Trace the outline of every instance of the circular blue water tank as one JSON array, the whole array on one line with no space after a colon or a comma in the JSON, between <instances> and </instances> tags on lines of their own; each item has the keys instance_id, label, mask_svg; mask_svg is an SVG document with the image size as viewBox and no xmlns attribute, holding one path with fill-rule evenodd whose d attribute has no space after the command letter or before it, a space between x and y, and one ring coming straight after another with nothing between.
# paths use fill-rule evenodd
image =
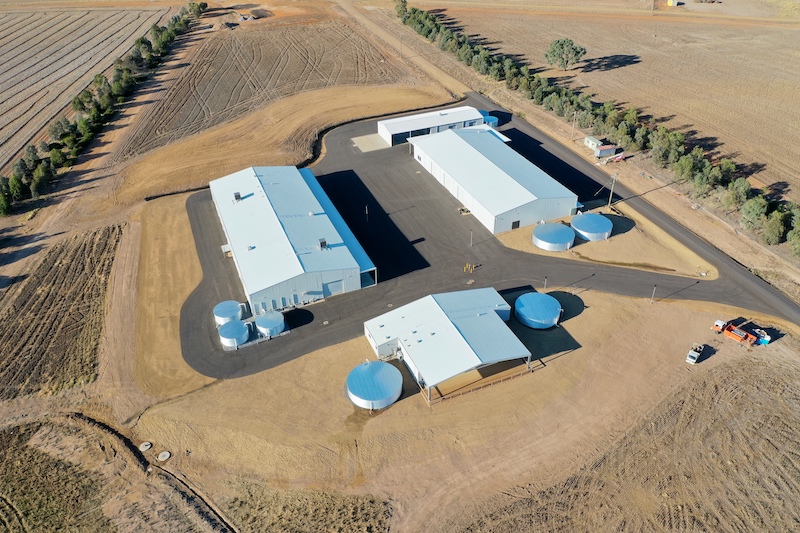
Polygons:
<instances>
[{"instance_id":1,"label":"circular blue water tank","mask_svg":"<svg viewBox=\"0 0 800 533\"><path fill-rule=\"evenodd\" d=\"M515 315L522 324L534 329L546 329L556 325L561 315L562 309L557 299L549 295L540 293L531 292L524 294L517 299L515 303Z\"/></svg>"},{"instance_id":2,"label":"circular blue water tank","mask_svg":"<svg viewBox=\"0 0 800 533\"><path fill-rule=\"evenodd\" d=\"M230 300L221 302L214 307L213 311L216 324L219 326L233 320L240 320L242 317L242 310L241 305L236 301Z\"/></svg>"},{"instance_id":3,"label":"circular blue water tank","mask_svg":"<svg viewBox=\"0 0 800 533\"><path fill-rule=\"evenodd\" d=\"M538 224L533 230L532 241L538 248L550 251L564 251L569 249L574 243L575 233L571 227L558 223Z\"/></svg>"},{"instance_id":4,"label":"circular blue water tank","mask_svg":"<svg viewBox=\"0 0 800 533\"><path fill-rule=\"evenodd\" d=\"M360 364L351 371L347 378L347 386L348 396L355 405L362 408L372 410L386 408L395 402L401 395L403 378L401 372L391 364L381 361L371 361Z\"/></svg>"},{"instance_id":5,"label":"circular blue water tank","mask_svg":"<svg viewBox=\"0 0 800 533\"><path fill-rule=\"evenodd\" d=\"M256 327L261 334L271 337L277 335L284 331L285 327L285 322L284 315L278 311L272 310L256 317L255 321Z\"/></svg>"},{"instance_id":6,"label":"circular blue water tank","mask_svg":"<svg viewBox=\"0 0 800 533\"><path fill-rule=\"evenodd\" d=\"M232 320L222 325L218 328L218 332L221 344L227 348L235 348L247 342L249 338L249 330L246 324L240 320Z\"/></svg>"},{"instance_id":7,"label":"circular blue water tank","mask_svg":"<svg viewBox=\"0 0 800 533\"><path fill-rule=\"evenodd\" d=\"M612 233L613 225L612 221L606 217L602 215L594 213L580 214L576 215L572 218L571 225L576 234L588 241L598 241L608 239Z\"/></svg>"}]
</instances>

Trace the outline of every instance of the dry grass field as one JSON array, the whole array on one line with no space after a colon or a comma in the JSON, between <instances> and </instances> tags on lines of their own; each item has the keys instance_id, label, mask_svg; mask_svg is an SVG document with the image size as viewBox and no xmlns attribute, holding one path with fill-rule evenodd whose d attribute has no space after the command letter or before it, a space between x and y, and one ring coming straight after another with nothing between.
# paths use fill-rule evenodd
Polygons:
<instances>
[{"instance_id":1,"label":"dry grass field","mask_svg":"<svg viewBox=\"0 0 800 533\"><path fill-rule=\"evenodd\" d=\"M501 234L496 237L506 246L524 252L555 257L571 257L579 260L616 265L622 267L656 271L691 277L702 277L708 280L716 279L718 275L716 268L688 249L680 245L677 241L627 205L622 203L615 205L615 211L604 209L592 211L601 213L608 217L614 225L612 237L603 241L589 242L577 237L571 249L566 252L550 252L539 249L532 242L533 227L522 228Z\"/></svg>"},{"instance_id":2,"label":"dry grass field","mask_svg":"<svg viewBox=\"0 0 800 533\"><path fill-rule=\"evenodd\" d=\"M787 54L774 52L800 40L800 25L796 19L765 20L761 19L673 16L669 15L581 13L557 14L524 9L489 11L473 4L445 1L435 5L467 33L483 37L491 47L509 55L513 55L557 82L590 93L599 101L615 100L624 107L637 107L642 114L654 117L668 127L684 131L689 139L718 157L730 157L753 172L756 179L777 191L797 198L800 179L796 171L800 163L800 107L791 104L800 98L800 71L795 67L798 51L789 49ZM588 48L584 62L565 72L548 68L544 63L544 52L551 40L566 36Z\"/></svg>"},{"instance_id":3,"label":"dry grass field","mask_svg":"<svg viewBox=\"0 0 800 533\"><path fill-rule=\"evenodd\" d=\"M800 423L800 367L795 356L785 357L756 353L739 355L706 373L693 375L609 450L566 479L548 487L536 482L515 487L495 499L494 509L472 523L455 529L472 532L560 531L690 531L757 530L788 531L796 529L800 516L795 502L800 489L800 443L797 428Z\"/></svg>"},{"instance_id":4,"label":"dry grass field","mask_svg":"<svg viewBox=\"0 0 800 533\"><path fill-rule=\"evenodd\" d=\"M135 39L144 34L167 13L169 9L116 9L8 11L0 9L0 76L0 170L6 169L13 159L46 125L69 105L73 97L89 84L93 76L108 69L115 59L125 54Z\"/></svg>"},{"instance_id":5,"label":"dry grass field","mask_svg":"<svg viewBox=\"0 0 800 533\"><path fill-rule=\"evenodd\" d=\"M62 240L48 251L37 267L30 272L13 297L4 302L4 309L0 319L4 327L0 331L0 356L3 360L0 366L0 399L6 400L33 393L58 391L62 388L90 382L95 379L97 365L96 352L104 322L106 288L122 227L112 226Z\"/></svg>"},{"instance_id":6,"label":"dry grass field","mask_svg":"<svg viewBox=\"0 0 800 533\"><path fill-rule=\"evenodd\" d=\"M195 52L178 80L164 91L164 96L147 109L114 157L117 163L220 124L246 115L284 97L312 90L336 86L359 86L392 84L400 81L405 72L350 26L341 20L330 20L325 22L286 27L263 24L240 30L219 30L203 41Z\"/></svg>"}]
</instances>

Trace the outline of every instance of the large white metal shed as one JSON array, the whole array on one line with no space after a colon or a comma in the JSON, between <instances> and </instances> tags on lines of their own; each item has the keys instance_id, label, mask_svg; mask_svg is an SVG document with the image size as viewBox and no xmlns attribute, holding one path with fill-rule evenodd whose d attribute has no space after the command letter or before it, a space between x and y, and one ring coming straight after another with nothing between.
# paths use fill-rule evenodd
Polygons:
<instances>
[{"instance_id":1,"label":"large white metal shed","mask_svg":"<svg viewBox=\"0 0 800 533\"><path fill-rule=\"evenodd\" d=\"M529 365L531 353L505 324L510 318L511 307L492 287L430 295L398 308L364 323L365 335L379 359L399 355L422 388L427 389L429 402L431 388L463 373L503 361L525 358Z\"/></svg>"},{"instance_id":2,"label":"large white metal shed","mask_svg":"<svg viewBox=\"0 0 800 533\"><path fill-rule=\"evenodd\" d=\"M500 139L489 131L478 129L458 129L409 139L413 149L414 158L475 216L485 227L495 234L574 214L578 205L578 196L508 146Z\"/></svg>"},{"instance_id":3,"label":"large white metal shed","mask_svg":"<svg viewBox=\"0 0 800 533\"><path fill-rule=\"evenodd\" d=\"M422 113L379 121L377 124L379 136L388 144L392 146L403 143L411 137L430 134L442 131L480 125L485 123L484 115L478 110L468 105L454 108Z\"/></svg>"},{"instance_id":4,"label":"large white metal shed","mask_svg":"<svg viewBox=\"0 0 800 533\"><path fill-rule=\"evenodd\" d=\"M238 272L253 313L257 315L272 310L304 305L336 294L349 292L377 284L377 273L375 267L310 170L287 167L251 167L211 182L210 189L225 235Z\"/></svg>"}]
</instances>

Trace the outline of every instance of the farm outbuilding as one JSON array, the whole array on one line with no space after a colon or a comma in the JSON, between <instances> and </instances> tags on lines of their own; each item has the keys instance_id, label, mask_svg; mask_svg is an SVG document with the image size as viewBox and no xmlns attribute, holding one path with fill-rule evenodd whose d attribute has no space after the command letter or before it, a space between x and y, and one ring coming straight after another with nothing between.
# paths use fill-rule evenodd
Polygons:
<instances>
[{"instance_id":1,"label":"farm outbuilding","mask_svg":"<svg viewBox=\"0 0 800 533\"><path fill-rule=\"evenodd\" d=\"M379 135L385 142L391 146L403 143L412 137L420 136L448 130L480 125L484 124L484 115L478 110L468 105L454 108L417 114L379 121L377 125Z\"/></svg>"},{"instance_id":2,"label":"farm outbuilding","mask_svg":"<svg viewBox=\"0 0 800 533\"><path fill-rule=\"evenodd\" d=\"M386 408L395 402L401 396L403 380L401 372L391 364L383 361L367 361L354 368L348 376L346 380L348 396L356 406L366 409L373 410Z\"/></svg>"},{"instance_id":3,"label":"farm outbuilding","mask_svg":"<svg viewBox=\"0 0 800 533\"><path fill-rule=\"evenodd\" d=\"M419 163L488 229L495 234L570 215L575 211L578 205L577 196L564 186L508 146L489 130L467 128L448 131L410 139L415 160Z\"/></svg>"},{"instance_id":4,"label":"farm outbuilding","mask_svg":"<svg viewBox=\"0 0 800 533\"><path fill-rule=\"evenodd\" d=\"M222 247L231 252L252 313L258 315L274 310L304 305L331 296L375 285L377 281L376 268L327 196L310 170L288 167L251 167L211 182L210 189L228 244Z\"/></svg>"},{"instance_id":5,"label":"farm outbuilding","mask_svg":"<svg viewBox=\"0 0 800 533\"><path fill-rule=\"evenodd\" d=\"M592 150L594 150L603 144L601 141L595 137L591 136L586 136L584 139L584 145L591 149Z\"/></svg>"},{"instance_id":6,"label":"farm outbuilding","mask_svg":"<svg viewBox=\"0 0 800 533\"><path fill-rule=\"evenodd\" d=\"M578 214L571 219L571 227L577 235L588 241L598 241L608 239L612 233L613 227L613 222L605 216L595 213L589 213L585 214Z\"/></svg>"},{"instance_id":7,"label":"farm outbuilding","mask_svg":"<svg viewBox=\"0 0 800 533\"><path fill-rule=\"evenodd\" d=\"M400 357L422 389L427 389L429 402L432 388L463 373L500 362L523 358L530 364L531 353L505 324L510 318L511 306L492 288L483 288L427 296L391 311L364 323L365 336L379 358Z\"/></svg>"},{"instance_id":8,"label":"farm outbuilding","mask_svg":"<svg viewBox=\"0 0 800 533\"><path fill-rule=\"evenodd\" d=\"M616 153L617 147L614 145L602 145L594 148L594 154L597 158L611 156Z\"/></svg>"},{"instance_id":9,"label":"farm outbuilding","mask_svg":"<svg viewBox=\"0 0 800 533\"><path fill-rule=\"evenodd\" d=\"M571 227L558 223L547 223L536 225L532 233L532 241L534 245L541 249L549 251L565 251L573 246L575 237L575 232Z\"/></svg>"}]
</instances>

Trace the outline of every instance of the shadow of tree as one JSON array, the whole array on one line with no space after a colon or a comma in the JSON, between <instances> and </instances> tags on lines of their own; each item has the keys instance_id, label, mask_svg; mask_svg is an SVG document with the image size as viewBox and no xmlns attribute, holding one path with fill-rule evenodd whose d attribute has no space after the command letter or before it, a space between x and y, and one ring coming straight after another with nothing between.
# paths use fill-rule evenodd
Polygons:
<instances>
[{"instance_id":1,"label":"shadow of tree","mask_svg":"<svg viewBox=\"0 0 800 533\"><path fill-rule=\"evenodd\" d=\"M641 62L640 56L628 54L615 54L606 56L584 60L584 64L581 68L581 72L585 73L599 71L606 71L633 65Z\"/></svg>"}]
</instances>

